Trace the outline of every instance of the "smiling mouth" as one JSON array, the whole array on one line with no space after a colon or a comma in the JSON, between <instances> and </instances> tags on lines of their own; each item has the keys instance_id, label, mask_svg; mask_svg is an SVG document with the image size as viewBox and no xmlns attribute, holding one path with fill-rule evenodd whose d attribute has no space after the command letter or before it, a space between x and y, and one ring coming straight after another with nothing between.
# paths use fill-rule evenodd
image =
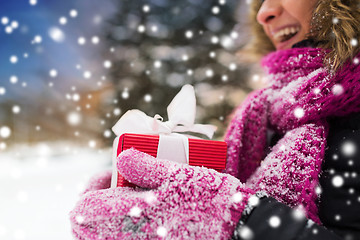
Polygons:
<instances>
[{"instance_id":1,"label":"smiling mouth","mask_svg":"<svg viewBox=\"0 0 360 240\"><path fill-rule=\"evenodd\" d=\"M274 34L273 37L277 42L284 42L291 39L292 38L300 31L300 27L288 27L284 28Z\"/></svg>"}]
</instances>

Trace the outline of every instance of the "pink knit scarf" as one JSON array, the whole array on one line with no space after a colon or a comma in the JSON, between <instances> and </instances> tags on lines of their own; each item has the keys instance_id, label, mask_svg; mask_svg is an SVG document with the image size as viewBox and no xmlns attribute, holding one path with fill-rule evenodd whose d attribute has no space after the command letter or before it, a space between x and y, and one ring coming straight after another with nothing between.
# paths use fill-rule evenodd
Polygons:
<instances>
[{"instance_id":1,"label":"pink knit scarf","mask_svg":"<svg viewBox=\"0 0 360 240\"><path fill-rule=\"evenodd\" d=\"M304 209L308 217L319 223L316 204L317 197L316 190L325 152L328 129L326 118L333 116L344 116L353 112L360 111L360 67L356 61L345 64L343 68L335 74L331 74L324 66L323 62L325 51L318 48L295 48L287 50L279 51L270 54L263 59L262 64L268 75L269 86L250 95L245 101L235 112L234 118L229 126L225 139L228 145L228 155L226 172L238 178L257 191L263 191L280 201L292 207L298 206ZM267 132L269 128L283 136L273 148L267 154Z\"/></svg>"}]
</instances>

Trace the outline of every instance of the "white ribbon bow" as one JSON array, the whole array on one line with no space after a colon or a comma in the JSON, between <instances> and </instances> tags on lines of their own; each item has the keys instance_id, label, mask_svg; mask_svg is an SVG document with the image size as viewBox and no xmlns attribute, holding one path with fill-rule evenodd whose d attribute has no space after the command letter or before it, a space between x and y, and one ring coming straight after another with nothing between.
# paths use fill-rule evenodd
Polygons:
<instances>
[{"instance_id":1,"label":"white ribbon bow","mask_svg":"<svg viewBox=\"0 0 360 240\"><path fill-rule=\"evenodd\" d=\"M130 110L125 113L112 128L113 132L118 136L119 136L125 133L146 134L166 134L184 132L189 132L205 134L210 140L216 130L216 126L212 125L198 124L194 124L196 111L196 100L193 86L189 85L184 85L181 90L174 98L167 108L167 110L169 121L163 122L161 116L157 114L152 118L139 110Z\"/></svg>"}]
</instances>

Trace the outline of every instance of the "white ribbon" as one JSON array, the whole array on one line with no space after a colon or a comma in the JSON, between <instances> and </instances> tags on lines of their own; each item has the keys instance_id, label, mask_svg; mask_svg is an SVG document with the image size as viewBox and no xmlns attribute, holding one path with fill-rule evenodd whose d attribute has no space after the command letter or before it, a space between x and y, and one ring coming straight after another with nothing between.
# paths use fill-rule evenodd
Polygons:
<instances>
[{"instance_id":1,"label":"white ribbon","mask_svg":"<svg viewBox=\"0 0 360 240\"><path fill-rule=\"evenodd\" d=\"M118 136L119 136L125 133L146 134L168 134L173 133L188 132L204 134L210 139L211 139L217 127L213 125L198 124L194 124L196 111L196 101L194 89L191 85L184 85L181 90L174 98L167 108L167 110L169 121L163 122L161 116L157 114L152 118L139 110L130 110L125 113L112 128L113 132Z\"/></svg>"}]
</instances>

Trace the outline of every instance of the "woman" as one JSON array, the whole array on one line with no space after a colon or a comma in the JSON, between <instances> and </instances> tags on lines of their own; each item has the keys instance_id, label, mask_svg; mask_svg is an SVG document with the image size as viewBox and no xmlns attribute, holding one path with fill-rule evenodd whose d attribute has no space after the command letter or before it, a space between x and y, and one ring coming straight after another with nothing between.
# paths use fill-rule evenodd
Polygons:
<instances>
[{"instance_id":1,"label":"woman","mask_svg":"<svg viewBox=\"0 0 360 240\"><path fill-rule=\"evenodd\" d=\"M121 153L118 158L118 168L120 175L144 189L117 188L108 190L110 174L95 178L71 214L72 225L74 236L79 239L289 239L360 239L360 221L356 211L359 207L359 174L360 157L356 150L358 142L350 141L360 137L359 115L360 109L360 69L356 56L358 52L357 39L359 31L359 16L358 1L322 0L273 0L257 1L253 0L252 7L258 23L254 25L255 30L252 53L269 54L261 61L268 76L268 87L252 93L235 112L225 139L228 144L228 155L226 173L219 173L212 170L184 165L154 158L133 149Z\"/></svg>"}]
</instances>

